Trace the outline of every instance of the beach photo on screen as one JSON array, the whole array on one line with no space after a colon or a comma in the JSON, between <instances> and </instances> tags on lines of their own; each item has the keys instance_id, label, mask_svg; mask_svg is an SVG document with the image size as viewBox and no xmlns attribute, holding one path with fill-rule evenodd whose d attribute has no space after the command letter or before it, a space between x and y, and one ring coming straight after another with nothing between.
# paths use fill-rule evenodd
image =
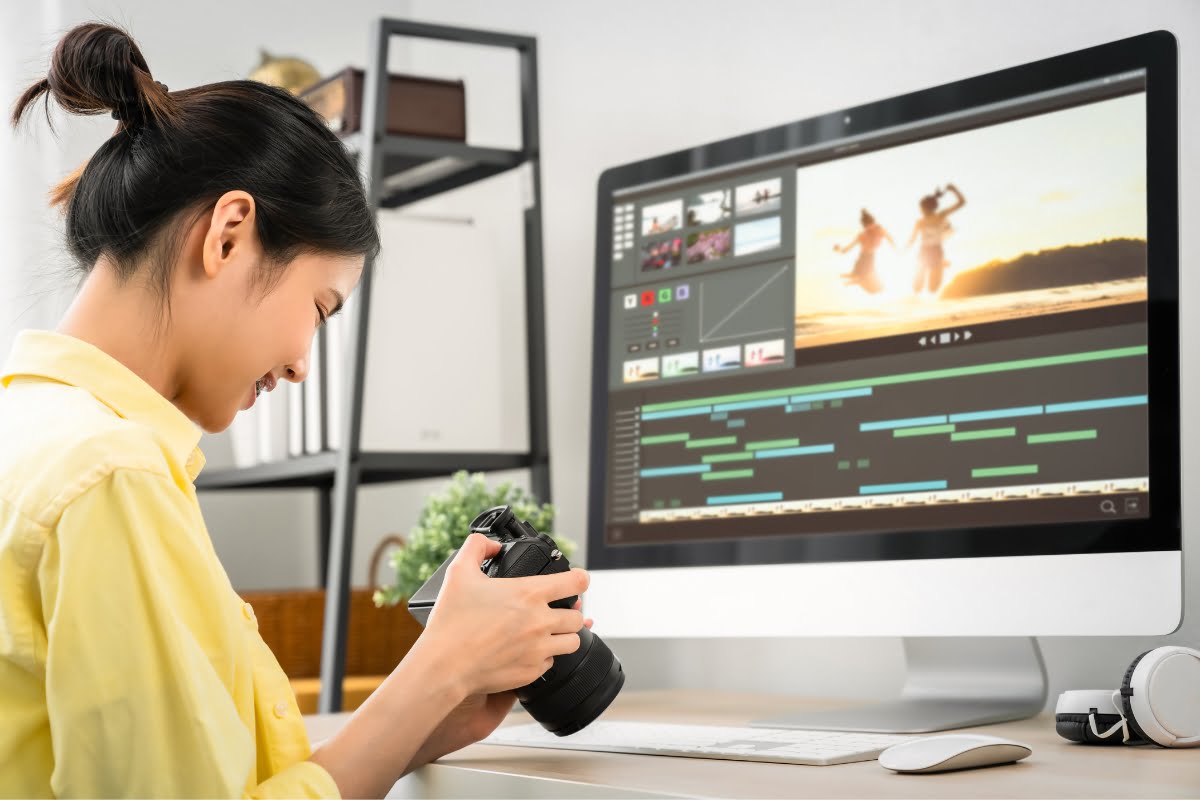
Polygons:
<instances>
[{"instance_id":1,"label":"beach photo on screen","mask_svg":"<svg viewBox=\"0 0 1200 800\"><path fill-rule=\"evenodd\" d=\"M744 362L746 367L773 365L784 363L786 351L786 343L784 339L776 339L767 341L744 344Z\"/></svg>"},{"instance_id":2,"label":"beach photo on screen","mask_svg":"<svg viewBox=\"0 0 1200 800\"><path fill-rule=\"evenodd\" d=\"M660 378L659 367L659 361L657 357L632 360L624 362L623 383L633 383L650 380L654 380Z\"/></svg>"},{"instance_id":3,"label":"beach photo on screen","mask_svg":"<svg viewBox=\"0 0 1200 800\"><path fill-rule=\"evenodd\" d=\"M671 231L681 227L683 214L683 203L680 198L642 207L641 214L641 236L647 236Z\"/></svg>"},{"instance_id":4,"label":"beach photo on screen","mask_svg":"<svg viewBox=\"0 0 1200 800\"><path fill-rule=\"evenodd\" d=\"M778 177L737 186L735 196L735 208L738 217L773 212L778 212L781 208L782 179Z\"/></svg>"},{"instance_id":5,"label":"beach photo on screen","mask_svg":"<svg viewBox=\"0 0 1200 800\"><path fill-rule=\"evenodd\" d=\"M1100 307L1146 302L1147 290L1146 104L1144 92L1002 122L797 169L796 217L795 348L799 348L1049 315L1089 312Z\"/></svg>"},{"instance_id":6,"label":"beach photo on screen","mask_svg":"<svg viewBox=\"0 0 1200 800\"><path fill-rule=\"evenodd\" d=\"M713 372L739 368L741 364L741 345L735 345L718 348L703 350L703 372Z\"/></svg>"},{"instance_id":7,"label":"beach photo on screen","mask_svg":"<svg viewBox=\"0 0 1200 800\"><path fill-rule=\"evenodd\" d=\"M694 351L670 355L664 355L662 361L662 374L664 379L669 378L695 374L699 372L699 353Z\"/></svg>"},{"instance_id":8,"label":"beach photo on screen","mask_svg":"<svg viewBox=\"0 0 1200 800\"><path fill-rule=\"evenodd\" d=\"M781 242L781 218L777 216L768 218L741 223L735 227L734 236L734 256L741 256L775 249L779 247Z\"/></svg>"}]
</instances>

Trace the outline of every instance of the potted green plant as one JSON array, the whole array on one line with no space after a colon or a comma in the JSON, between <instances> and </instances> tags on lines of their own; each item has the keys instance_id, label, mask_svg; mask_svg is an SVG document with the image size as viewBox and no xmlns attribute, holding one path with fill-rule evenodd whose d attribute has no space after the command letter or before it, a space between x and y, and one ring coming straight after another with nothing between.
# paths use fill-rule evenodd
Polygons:
<instances>
[{"instance_id":1,"label":"potted green plant","mask_svg":"<svg viewBox=\"0 0 1200 800\"><path fill-rule=\"evenodd\" d=\"M519 519L526 520L536 529L553 537L559 548L569 560L577 547L569 538L553 534L552 527L555 511L551 504L541 504L522 489L506 481L493 489L488 487L483 474L460 471L454 475L444 491L429 496L403 547L393 552L389 562L395 574L395 583L378 589L373 596L377 606L394 605L410 597L454 551L460 548L469 534L469 525L481 512L494 506L510 505Z\"/></svg>"}]
</instances>

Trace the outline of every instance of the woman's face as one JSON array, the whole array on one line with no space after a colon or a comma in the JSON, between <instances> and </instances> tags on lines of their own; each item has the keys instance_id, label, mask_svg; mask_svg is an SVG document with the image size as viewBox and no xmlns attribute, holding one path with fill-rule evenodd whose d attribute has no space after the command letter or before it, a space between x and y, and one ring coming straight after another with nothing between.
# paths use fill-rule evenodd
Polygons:
<instances>
[{"instance_id":1,"label":"woman's face","mask_svg":"<svg viewBox=\"0 0 1200 800\"><path fill-rule=\"evenodd\" d=\"M210 433L226 429L239 411L250 408L255 402L257 382L264 393L287 381L299 383L309 375L311 343L323 317L333 314L351 293L362 274L363 257L309 253L294 258L265 294L259 283L262 255L253 223L253 209L224 209L219 202L203 238L203 269L196 277L198 285L190 287L183 310L173 306L172 325L180 334L186 369L175 402L191 419Z\"/></svg>"}]
</instances>

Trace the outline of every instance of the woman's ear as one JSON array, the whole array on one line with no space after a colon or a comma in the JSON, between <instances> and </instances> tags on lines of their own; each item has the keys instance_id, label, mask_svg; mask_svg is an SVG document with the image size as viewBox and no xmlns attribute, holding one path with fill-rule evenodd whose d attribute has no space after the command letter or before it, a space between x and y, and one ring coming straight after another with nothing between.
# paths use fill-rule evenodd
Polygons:
<instances>
[{"instance_id":1,"label":"woman's ear","mask_svg":"<svg viewBox=\"0 0 1200 800\"><path fill-rule=\"evenodd\" d=\"M244 259L257 249L257 234L255 224L255 203L252 196L241 190L232 190L222 195L214 205L202 246L202 259L204 272L207 277L214 278L221 274L229 265Z\"/></svg>"}]
</instances>

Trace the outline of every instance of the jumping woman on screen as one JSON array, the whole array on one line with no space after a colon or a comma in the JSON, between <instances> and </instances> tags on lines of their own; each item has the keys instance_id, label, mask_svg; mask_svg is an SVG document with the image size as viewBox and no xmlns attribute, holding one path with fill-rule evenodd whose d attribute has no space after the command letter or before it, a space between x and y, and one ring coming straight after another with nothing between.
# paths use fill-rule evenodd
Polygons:
<instances>
[{"instance_id":1,"label":"jumping woman on screen","mask_svg":"<svg viewBox=\"0 0 1200 800\"><path fill-rule=\"evenodd\" d=\"M875 254L885 239L894 248L895 244L889 232L864 208L861 212L860 219L862 230L854 240L846 245L834 245L834 250L839 253L847 253L857 246L860 250L859 255L851 272L841 275L847 285L860 285L867 293L875 294L884 289L876 271Z\"/></svg>"},{"instance_id":2,"label":"jumping woman on screen","mask_svg":"<svg viewBox=\"0 0 1200 800\"><path fill-rule=\"evenodd\" d=\"M915 222L909 241L904 249L908 250L919 237L920 243L916 276L914 282L914 292L919 294L926 288L935 295L941 286L945 269L950 263L945 259L943 240L954 230L947 218L965 205L965 198L954 184L948 183L944 190L938 189L932 194L922 197L918 204L923 215ZM948 208L939 210L938 206L941 196L947 191L953 193L957 201Z\"/></svg>"}]
</instances>

